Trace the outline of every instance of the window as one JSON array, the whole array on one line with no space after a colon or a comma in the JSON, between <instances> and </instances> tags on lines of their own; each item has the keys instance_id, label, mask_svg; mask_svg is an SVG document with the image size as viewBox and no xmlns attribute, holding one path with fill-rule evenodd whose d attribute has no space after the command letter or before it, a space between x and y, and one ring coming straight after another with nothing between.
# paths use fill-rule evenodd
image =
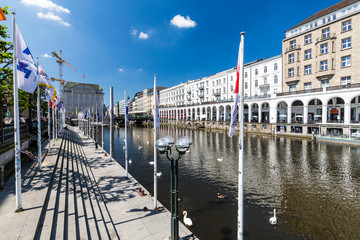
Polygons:
<instances>
[{"instance_id":1,"label":"window","mask_svg":"<svg viewBox=\"0 0 360 240\"><path fill-rule=\"evenodd\" d=\"M255 69L255 75L258 75L258 69Z\"/></svg>"},{"instance_id":2,"label":"window","mask_svg":"<svg viewBox=\"0 0 360 240\"><path fill-rule=\"evenodd\" d=\"M307 65L306 67L305 65L305 75L307 75L311 74L311 65Z\"/></svg>"},{"instance_id":3,"label":"window","mask_svg":"<svg viewBox=\"0 0 360 240\"><path fill-rule=\"evenodd\" d=\"M264 73L267 73L267 66L264 66Z\"/></svg>"},{"instance_id":4,"label":"window","mask_svg":"<svg viewBox=\"0 0 360 240\"><path fill-rule=\"evenodd\" d=\"M274 77L274 84L277 84L278 82L278 76L276 74Z\"/></svg>"},{"instance_id":5,"label":"window","mask_svg":"<svg viewBox=\"0 0 360 240\"><path fill-rule=\"evenodd\" d=\"M328 53L328 45L326 42L324 45L323 43L320 47L321 51L321 54L325 54Z\"/></svg>"},{"instance_id":6,"label":"window","mask_svg":"<svg viewBox=\"0 0 360 240\"><path fill-rule=\"evenodd\" d=\"M226 93L226 87L223 87L223 93Z\"/></svg>"},{"instance_id":7,"label":"window","mask_svg":"<svg viewBox=\"0 0 360 240\"><path fill-rule=\"evenodd\" d=\"M296 91L296 85L291 85L290 88L290 92Z\"/></svg>"},{"instance_id":8,"label":"window","mask_svg":"<svg viewBox=\"0 0 360 240\"><path fill-rule=\"evenodd\" d=\"M310 44L312 42L312 38L311 33L310 35L306 35L305 38L305 44Z\"/></svg>"},{"instance_id":9,"label":"window","mask_svg":"<svg viewBox=\"0 0 360 240\"><path fill-rule=\"evenodd\" d=\"M274 70L277 70L278 68L278 64L276 62L274 65Z\"/></svg>"},{"instance_id":10,"label":"window","mask_svg":"<svg viewBox=\"0 0 360 240\"><path fill-rule=\"evenodd\" d=\"M341 77L341 85L346 85L351 83L351 77L349 76L345 76L347 77Z\"/></svg>"},{"instance_id":11,"label":"window","mask_svg":"<svg viewBox=\"0 0 360 240\"><path fill-rule=\"evenodd\" d=\"M232 83L233 80L233 76L230 77ZM245 73L245 76L247 76L247 73Z\"/></svg>"},{"instance_id":12,"label":"window","mask_svg":"<svg viewBox=\"0 0 360 240\"><path fill-rule=\"evenodd\" d=\"M341 63L342 61L342 66L343 68L348 67L352 66L351 65L351 56L344 56L343 58L342 56L342 60Z\"/></svg>"},{"instance_id":13,"label":"window","mask_svg":"<svg viewBox=\"0 0 360 240\"><path fill-rule=\"evenodd\" d=\"M245 82L245 89L248 89L248 84L249 83Z\"/></svg>"},{"instance_id":14,"label":"window","mask_svg":"<svg viewBox=\"0 0 360 240\"><path fill-rule=\"evenodd\" d=\"M268 78L264 77L264 85L268 84L267 79Z\"/></svg>"},{"instance_id":15,"label":"window","mask_svg":"<svg viewBox=\"0 0 360 240\"><path fill-rule=\"evenodd\" d=\"M248 76L248 73L246 71L245 73L245 78L249 77Z\"/></svg>"},{"instance_id":16,"label":"window","mask_svg":"<svg viewBox=\"0 0 360 240\"><path fill-rule=\"evenodd\" d=\"M290 49L294 49L296 46L296 40L292 40L291 42L290 40Z\"/></svg>"},{"instance_id":17,"label":"window","mask_svg":"<svg viewBox=\"0 0 360 240\"><path fill-rule=\"evenodd\" d=\"M294 54L289 54L288 58L289 62L289 63L293 63L294 61Z\"/></svg>"},{"instance_id":18,"label":"window","mask_svg":"<svg viewBox=\"0 0 360 240\"><path fill-rule=\"evenodd\" d=\"M258 80L255 80L255 87L258 87Z\"/></svg>"},{"instance_id":19,"label":"window","mask_svg":"<svg viewBox=\"0 0 360 240\"><path fill-rule=\"evenodd\" d=\"M342 42L342 47L343 51L345 49L351 48L351 38L345 38L347 39L343 39Z\"/></svg>"},{"instance_id":20,"label":"window","mask_svg":"<svg viewBox=\"0 0 360 240\"><path fill-rule=\"evenodd\" d=\"M233 90L233 85L230 85L230 89L232 93Z\"/></svg>"},{"instance_id":21,"label":"window","mask_svg":"<svg viewBox=\"0 0 360 240\"><path fill-rule=\"evenodd\" d=\"M308 50L306 50L305 53L305 59L311 59L312 50L310 49Z\"/></svg>"},{"instance_id":22,"label":"window","mask_svg":"<svg viewBox=\"0 0 360 240\"><path fill-rule=\"evenodd\" d=\"M304 90L308 90L311 89L311 82L307 83L304 83Z\"/></svg>"},{"instance_id":23,"label":"window","mask_svg":"<svg viewBox=\"0 0 360 240\"><path fill-rule=\"evenodd\" d=\"M290 77L294 77L294 68L290 68L289 70L288 68L288 76Z\"/></svg>"},{"instance_id":24,"label":"window","mask_svg":"<svg viewBox=\"0 0 360 240\"><path fill-rule=\"evenodd\" d=\"M321 87L329 87L329 80L324 80L322 81L321 82Z\"/></svg>"},{"instance_id":25,"label":"window","mask_svg":"<svg viewBox=\"0 0 360 240\"><path fill-rule=\"evenodd\" d=\"M328 61L326 60L322 61L320 63L320 70L323 71L328 70Z\"/></svg>"},{"instance_id":26,"label":"window","mask_svg":"<svg viewBox=\"0 0 360 240\"><path fill-rule=\"evenodd\" d=\"M324 39L330 37L330 28L325 28L327 29L323 29L322 32L322 38Z\"/></svg>"},{"instance_id":27,"label":"window","mask_svg":"<svg viewBox=\"0 0 360 240\"><path fill-rule=\"evenodd\" d=\"M223 84L227 83L226 82L226 79L224 77L223 79Z\"/></svg>"},{"instance_id":28,"label":"window","mask_svg":"<svg viewBox=\"0 0 360 240\"><path fill-rule=\"evenodd\" d=\"M349 20L342 23L342 31L345 32L351 30L351 20Z\"/></svg>"}]
</instances>

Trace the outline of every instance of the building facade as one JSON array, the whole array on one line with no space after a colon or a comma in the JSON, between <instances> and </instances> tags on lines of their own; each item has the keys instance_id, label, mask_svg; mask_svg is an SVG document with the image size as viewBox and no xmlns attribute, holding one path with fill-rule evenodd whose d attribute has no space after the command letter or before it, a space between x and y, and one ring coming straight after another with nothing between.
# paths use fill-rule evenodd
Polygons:
<instances>
[{"instance_id":1,"label":"building facade","mask_svg":"<svg viewBox=\"0 0 360 240\"><path fill-rule=\"evenodd\" d=\"M95 112L96 105L100 109L104 102L104 93L102 88L97 84L92 84L72 82L68 82L64 85L63 92L63 96L62 100L64 104L66 111L65 117L68 118L76 117L77 112L83 111L86 109L93 108Z\"/></svg>"},{"instance_id":2,"label":"building facade","mask_svg":"<svg viewBox=\"0 0 360 240\"><path fill-rule=\"evenodd\" d=\"M349 0L345 0L321 11L308 18L285 32L285 38L282 43L283 63L283 92L307 90L326 87L345 86L352 84L360 83L360 71L358 67L360 63L360 57L359 53L360 43L360 13L360 5L359 1Z\"/></svg>"}]
</instances>

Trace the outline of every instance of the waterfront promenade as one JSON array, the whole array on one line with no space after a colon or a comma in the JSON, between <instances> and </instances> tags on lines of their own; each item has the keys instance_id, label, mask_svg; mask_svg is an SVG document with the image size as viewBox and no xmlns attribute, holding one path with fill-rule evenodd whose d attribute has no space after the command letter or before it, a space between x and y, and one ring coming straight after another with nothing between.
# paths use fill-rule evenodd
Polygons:
<instances>
[{"instance_id":1,"label":"waterfront promenade","mask_svg":"<svg viewBox=\"0 0 360 240\"><path fill-rule=\"evenodd\" d=\"M36 163L24 163L22 169L22 204L24 211L15 213L15 181L14 177L8 180L3 190L0 191L0 230L2 239L133 239L168 239L170 235L170 213L159 203L160 211L153 211L153 199L145 189L146 196L139 196L138 191L139 187L143 188L131 175L126 179L125 171L118 163L105 156L101 148L96 149L92 140L77 132L76 128L69 127L55 143L50 152L44 150L43 171L39 172ZM181 237L191 236L191 232L180 222L179 231Z\"/></svg>"}]
</instances>

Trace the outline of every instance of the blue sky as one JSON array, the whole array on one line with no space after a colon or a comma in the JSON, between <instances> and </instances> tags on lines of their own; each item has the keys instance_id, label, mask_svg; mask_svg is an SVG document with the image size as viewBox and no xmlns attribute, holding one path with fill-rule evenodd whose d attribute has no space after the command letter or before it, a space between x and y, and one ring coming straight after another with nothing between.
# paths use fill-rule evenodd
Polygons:
<instances>
[{"instance_id":1,"label":"blue sky","mask_svg":"<svg viewBox=\"0 0 360 240\"><path fill-rule=\"evenodd\" d=\"M34 57L39 57L41 65L49 76L58 78L58 66L54 58L44 57L54 51L62 50L64 59L77 69L76 72L64 64L63 71L63 79L82 83L85 73L85 82L101 84L105 93L105 104L109 105L109 88L114 85L114 102L124 98L123 93L125 87L129 96L133 98L135 93L153 86L153 75L157 74L157 85L166 87L207 76L234 67L236 63L241 31L245 31L245 63L261 58L271 57L281 54L281 44L285 31L318 11L339 2L339 0L305 0L301 1L281 0L267 1L263 0L253 1L240 1L236 0L220 1L211 0L203 1L175 0L171 1L157 0L110 0L104 1L84 0L3 0L1 6L7 5L16 10L17 23ZM10 16L5 23L12 29Z\"/></svg>"}]
</instances>

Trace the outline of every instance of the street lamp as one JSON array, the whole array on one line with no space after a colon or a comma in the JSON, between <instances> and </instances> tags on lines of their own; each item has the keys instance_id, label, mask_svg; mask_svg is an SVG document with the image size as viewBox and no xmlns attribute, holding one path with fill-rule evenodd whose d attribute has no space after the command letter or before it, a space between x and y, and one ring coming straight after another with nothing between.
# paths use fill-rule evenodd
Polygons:
<instances>
[{"instance_id":1,"label":"street lamp","mask_svg":"<svg viewBox=\"0 0 360 240\"><path fill-rule=\"evenodd\" d=\"M175 142L171 136L167 136L162 138L161 138L156 141L156 148L159 150L160 154L166 153L167 158L171 161L171 190L170 188L171 196L171 240L179 240L179 225L178 220L179 222L178 211L178 161L186 152L189 148L192 143L191 139L188 136L178 139L175 144L175 147L179 154L175 160L172 154L171 148Z\"/></svg>"}]
</instances>

